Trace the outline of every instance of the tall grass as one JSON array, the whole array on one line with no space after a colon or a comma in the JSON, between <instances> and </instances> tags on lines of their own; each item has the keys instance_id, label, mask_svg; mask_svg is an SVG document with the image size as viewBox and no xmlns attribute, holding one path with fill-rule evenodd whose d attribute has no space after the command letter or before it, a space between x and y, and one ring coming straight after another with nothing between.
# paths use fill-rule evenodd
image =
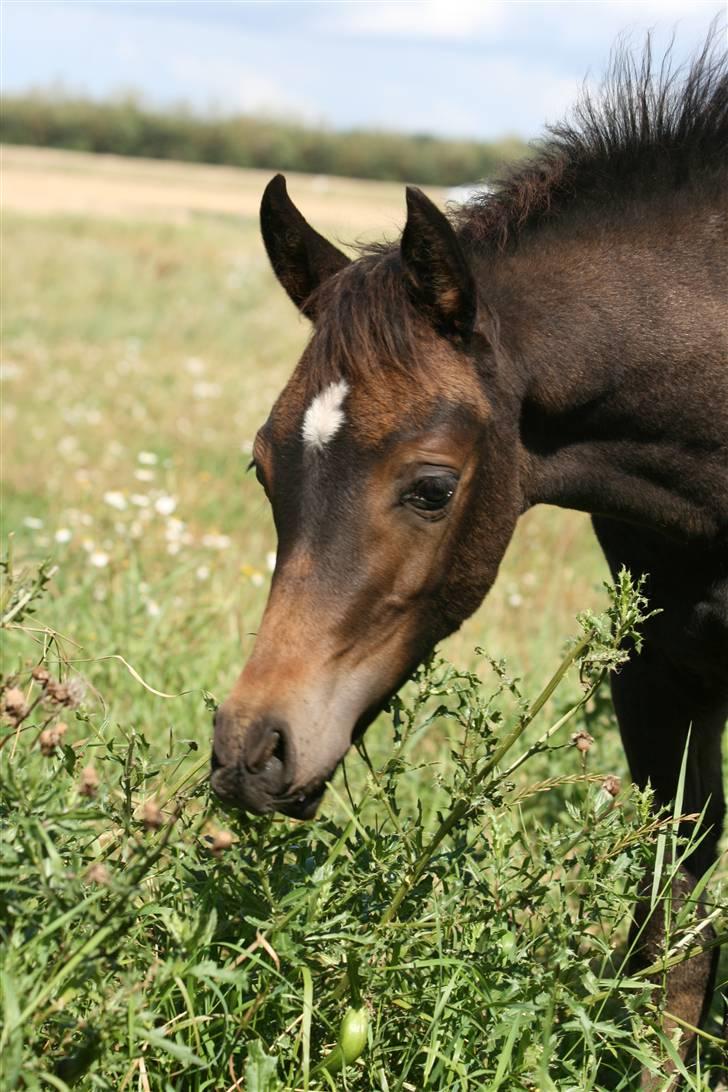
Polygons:
<instances>
[{"instance_id":1,"label":"tall grass","mask_svg":"<svg viewBox=\"0 0 728 1092\"><path fill-rule=\"evenodd\" d=\"M0 736L2 840L0 863L3 1028L0 1041L4 1088L319 1090L324 1089L629 1089L641 1064L658 1069L674 1048L663 1039L648 978L628 971L625 925L637 886L674 819L652 816L649 795L625 788L592 762L590 732L599 719L603 678L623 661L625 641L637 640L647 605L627 574L612 592L605 616L582 615L581 630L539 696L529 700L503 663L482 658L479 672L464 672L434 658L391 705L392 745L380 763L373 763L363 745L319 818L311 823L225 815L207 793L207 754L172 734L156 749L139 723L112 724L99 695L84 694L78 667L66 661L61 640L35 617L51 575L47 569L19 571L8 560L2 604L3 625L28 646L28 662L3 680L4 725ZM335 1076L325 1067L347 1007L364 1004L369 1014L368 1042L360 1056ZM665 960L675 963L696 948L695 906L688 906L673 924ZM719 1063L718 1037L709 1032L700 1037L698 1061L686 1074L689 1088L704 1088ZM425 742L443 721L451 725L449 750L433 757ZM556 799L556 818L544 826L533 801ZM551 777L541 777L543 756L559 766ZM576 692L563 692L569 674L582 680ZM726 913L713 913L715 928L726 933Z\"/></svg>"}]
</instances>

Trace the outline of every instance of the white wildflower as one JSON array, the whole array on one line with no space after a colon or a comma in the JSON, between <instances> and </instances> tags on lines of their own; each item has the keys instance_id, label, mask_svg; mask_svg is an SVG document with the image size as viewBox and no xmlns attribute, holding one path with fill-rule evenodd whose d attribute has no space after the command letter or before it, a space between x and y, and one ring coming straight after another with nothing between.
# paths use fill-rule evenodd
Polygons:
<instances>
[{"instance_id":1,"label":"white wildflower","mask_svg":"<svg viewBox=\"0 0 728 1092\"><path fill-rule=\"evenodd\" d=\"M147 494L137 493L132 493L129 498L132 504L141 508L147 508L150 504L150 499Z\"/></svg>"},{"instance_id":2,"label":"white wildflower","mask_svg":"<svg viewBox=\"0 0 728 1092\"><path fill-rule=\"evenodd\" d=\"M139 468L134 470L134 476L137 480L145 482L150 482L154 480L154 471L146 468Z\"/></svg>"},{"instance_id":3,"label":"white wildflower","mask_svg":"<svg viewBox=\"0 0 728 1092\"><path fill-rule=\"evenodd\" d=\"M39 530L43 528L43 520L36 517L27 516L23 520L23 525L27 528L33 530Z\"/></svg>"},{"instance_id":4,"label":"white wildflower","mask_svg":"<svg viewBox=\"0 0 728 1092\"><path fill-rule=\"evenodd\" d=\"M78 509L72 508L68 508L63 511L63 517L67 520L70 525L79 525L82 521L82 514Z\"/></svg>"},{"instance_id":5,"label":"white wildflower","mask_svg":"<svg viewBox=\"0 0 728 1092\"><path fill-rule=\"evenodd\" d=\"M268 571L272 573L275 569L276 564L277 556L276 552L272 551L266 553L266 566Z\"/></svg>"},{"instance_id":6,"label":"white wildflower","mask_svg":"<svg viewBox=\"0 0 728 1092\"><path fill-rule=\"evenodd\" d=\"M202 538L202 545L208 548L221 550L226 549L230 546L231 540L229 536L223 534L213 533L207 533Z\"/></svg>"},{"instance_id":7,"label":"white wildflower","mask_svg":"<svg viewBox=\"0 0 728 1092\"><path fill-rule=\"evenodd\" d=\"M205 365L204 361L196 357L190 357L185 360L184 364L185 370L189 373L187 374L198 376L204 373L205 369Z\"/></svg>"},{"instance_id":8,"label":"white wildflower","mask_svg":"<svg viewBox=\"0 0 728 1092\"><path fill-rule=\"evenodd\" d=\"M219 397L222 389L219 384L200 380L193 384L192 391L193 397L201 400L215 398Z\"/></svg>"},{"instance_id":9,"label":"white wildflower","mask_svg":"<svg viewBox=\"0 0 728 1092\"><path fill-rule=\"evenodd\" d=\"M137 456L137 460L140 464L148 466L156 465L158 461L158 457L155 453L147 451L140 451Z\"/></svg>"},{"instance_id":10,"label":"white wildflower","mask_svg":"<svg viewBox=\"0 0 728 1092\"><path fill-rule=\"evenodd\" d=\"M89 560L90 564L97 568L103 568L107 566L110 560L109 554L102 550L92 550L89 555Z\"/></svg>"},{"instance_id":11,"label":"white wildflower","mask_svg":"<svg viewBox=\"0 0 728 1092\"><path fill-rule=\"evenodd\" d=\"M210 575L210 570L208 566L204 565L199 565L196 570L196 576L198 580L207 580Z\"/></svg>"},{"instance_id":12,"label":"white wildflower","mask_svg":"<svg viewBox=\"0 0 728 1092\"><path fill-rule=\"evenodd\" d=\"M105 491L103 498L104 502L111 507L119 511L124 511L127 507L127 502L125 497L121 491L115 490Z\"/></svg>"},{"instance_id":13,"label":"white wildflower","mask_svg":"<svg viewBox=\"0 0 728 1092\"><path fill-rule=\"evenodd\" d=\"M22 368L15 361L4 361L0 363L0 380L10 380L18 378L22 375Z\"/></svg>"},{"instance_id":14,"label":"white wildflower","mask_svg":"<svg viewBox=\"0 0 728 1092\"><path fill-rule=\"evenodd\" d=\"M508 597L508 603L512 608L517 609L522 605L523 601L523 597L517 592L512 592Z\"/></svg>"},{"instance_id":15,"label":"white wildflower","mask_svg":"<svg viewBox=\"0 0 728 1092\"><path fill-rule=\"evenodd\" d=\"M56 542L62 544L68 543L72 537L72 531L68 528L59 528L55 533L54 537Z\"/></svg>"},{"instance_id":16,"label":"white wildflower","mask_svg":"<svg viewBox=\"0 0 728 1092\"><path fill-rule=\"evenodd\" d=\"M250 579L251 584L256 587L264 586L265 579L262 573L258 571L256 571L251 574Z\"/></svg>"},{"instance_id":17,"label":"white wildflower","mask_svg":"<svg viewBox=\"0 0 728 1092\"><path fill-rule=\"evenodd\" d=\"M57 449L61 455L68 457L76 454L79 444L78 438L74 434L69 434L62 437L57 444Z\"/></svg>"},{"instance_id":18,"label":"white wildflower","mask_svg":"<svg viewBox=\"0 0 728 1092\"><path fill-rule=\"evenodd\" d=\"M146 603L146 610L149 616L153 618L159 617L161 610L160 606L155 601L150 599Z\"/></svg>"},{"instance_id":19,"label":"white wildflower","mask_svg":"<svg viewBox=\"0 0 728 1092\"><path fill-rule=\"evenodd\" d=\"M164 516L168 516L172 514L176 508L177 502L175 498L167 494L162 494L154 501L154 507L157 513Z\"/></svg>"},{"instance_id":20,"label":"white wildflower","mask_svg":"<svg viewBox=\"0 0 728 1092\"><path fill-rule=\"evenodd\" d=\"M165 527L165 536L168 541L180 541L184 536L185 523L176 517L172 517L167 520Z\"/></svg>"}]
</instances>

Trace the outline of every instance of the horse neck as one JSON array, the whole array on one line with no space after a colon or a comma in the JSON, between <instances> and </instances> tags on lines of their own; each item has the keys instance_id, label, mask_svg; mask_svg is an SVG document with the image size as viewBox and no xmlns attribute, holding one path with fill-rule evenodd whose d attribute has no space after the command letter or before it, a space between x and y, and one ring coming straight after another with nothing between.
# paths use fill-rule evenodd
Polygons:
<instances>
[{"instance_id":1,"label":"horse neck","mask_svg":"<svg viewBox=\"0 0 728 1092\"><path fill-rule=\"evenodd\" d=\"M659 217L625 216L618 222L580 225L568 235L562 229L541 232L515 254L502 256L486 267L484 287L499 318L501 344L520 385L520 438L524 507L543 502L634 521L680 538L718 540L728 535L728 377L724 307L727 290L724 248L716 208L688 214L674 201Z\"/></svg>"}]
</instances>

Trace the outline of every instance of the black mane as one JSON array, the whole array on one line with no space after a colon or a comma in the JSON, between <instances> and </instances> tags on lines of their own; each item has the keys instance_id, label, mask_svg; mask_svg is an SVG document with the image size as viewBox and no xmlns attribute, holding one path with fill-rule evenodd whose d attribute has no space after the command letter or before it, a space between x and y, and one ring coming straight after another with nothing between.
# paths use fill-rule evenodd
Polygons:
<instances>
[{"instance_id":1,"label":"black mane","mask_svg":"<svg viewBox=\"0 0 728 1092\"><path fill-rule=\"evenodd\" d=\"M512 169L491 193L478 194L453 215L465 242L493 243L502 248L524 229L586 202L610 202L637 194L681 187L694 179L697 173L725 170L728 159L728 54L720 42L726 29L715 19L703 49L688 67L673 67L671 46L656 69L649 36L643 54L637 58L622 44L614 51L606 78L595 97L586 91L568 119L547 129L549 134L533 157Z\"/></svg>"}]
</instances>

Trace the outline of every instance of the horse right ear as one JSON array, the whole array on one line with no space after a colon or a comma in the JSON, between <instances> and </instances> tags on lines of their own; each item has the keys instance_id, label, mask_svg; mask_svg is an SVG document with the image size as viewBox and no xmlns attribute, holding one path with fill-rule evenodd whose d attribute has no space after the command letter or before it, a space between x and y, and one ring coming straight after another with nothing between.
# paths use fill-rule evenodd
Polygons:
<instances>
[{"instance_id":1,"label":"horse right ear","mask_svg":"<svg viewBox=\"0 0 728 1092\"><path fill-rule=\"evenodd\" d=\"M309 225L288 196L285 179L282 174L277 174L267 185L262 198L260 213L261 232L268 256L276 276L296 306L312 321L316 320L315 307L310 298L321 283L350 263L349 259Z\"/></svg>"},{"instance_id":2,"label":"horse right ear","mask_svg":"<svg viewBox=\"0 0 728 1092\"><path fill-rule=\"evenodd\" d=\"M446 336L468 337L473 331L477 308L477 293L474 278L454 230L446 217L420 189L408 185L406 190L407 206L407 218L401 241L401 256L406 285L412 302L427 315L435 327Z\"/></svg>"}]
</instances>

